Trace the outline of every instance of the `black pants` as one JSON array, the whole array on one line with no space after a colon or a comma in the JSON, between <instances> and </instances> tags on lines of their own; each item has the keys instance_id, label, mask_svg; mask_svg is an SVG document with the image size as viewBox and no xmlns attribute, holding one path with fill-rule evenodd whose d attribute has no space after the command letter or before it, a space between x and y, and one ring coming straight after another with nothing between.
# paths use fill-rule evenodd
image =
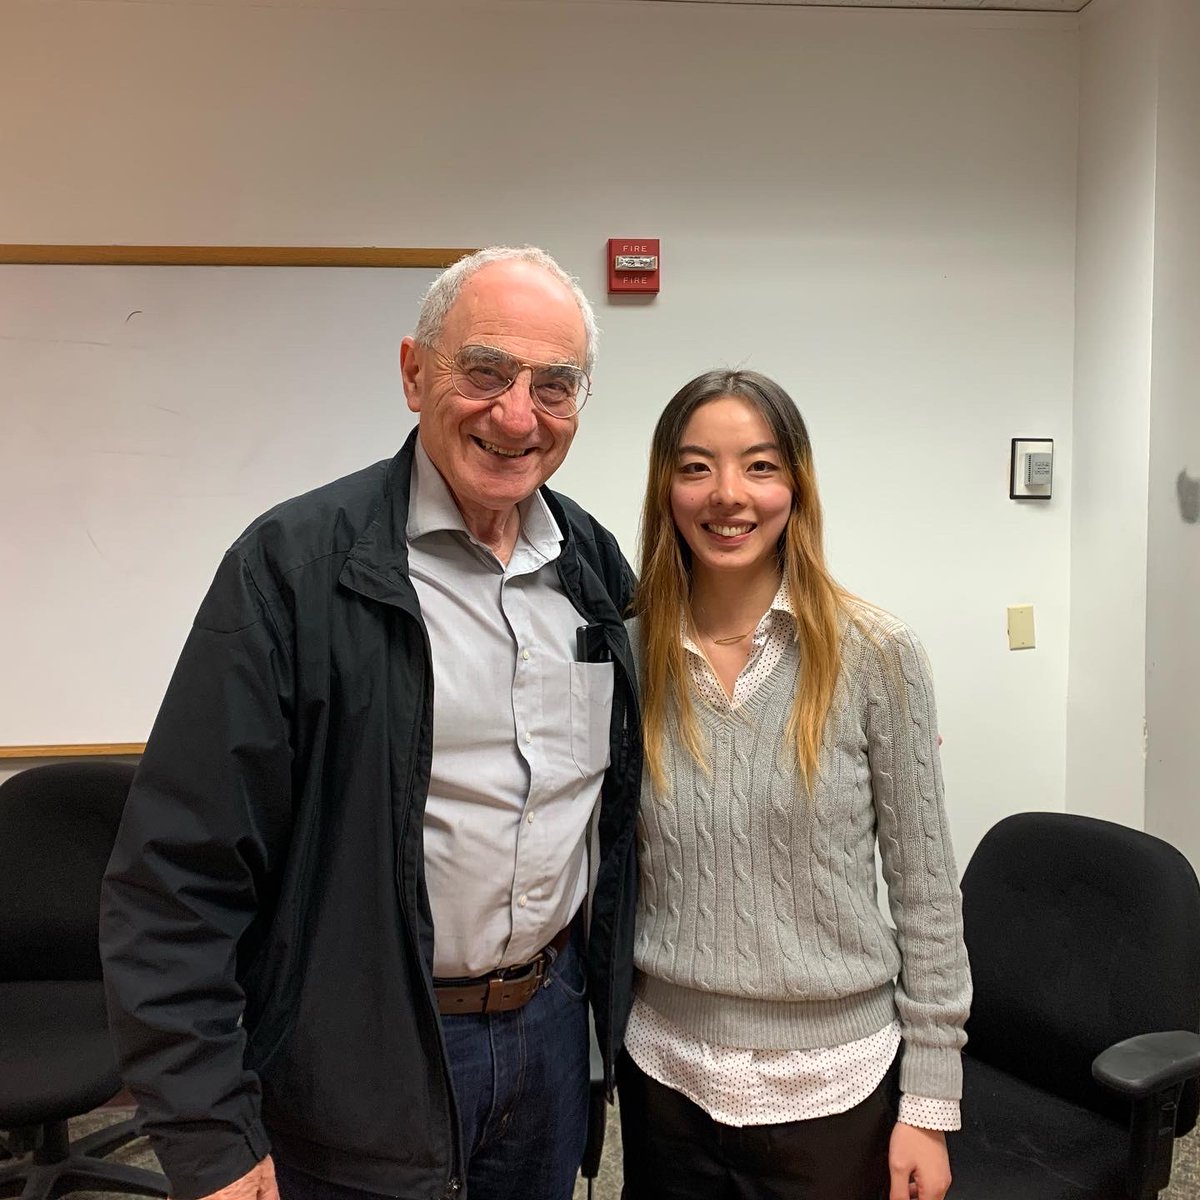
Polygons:
<instances>
[{"instance_id":1,"label":"black pants","mask_svg":"<svg viewBox=\"0 0 1200 1200\"><path fill-rule=\"evenodd\" d=\"M624 1052L617 1071L623 1146L625 1200L887 1200L889 1185L888 1148L899 1105L898 1059L877 1089L863 1102L843 1113L801 1121L739 1128L718 1123L689 1099L644 1074Z\"/></svg>"}]
</instances>

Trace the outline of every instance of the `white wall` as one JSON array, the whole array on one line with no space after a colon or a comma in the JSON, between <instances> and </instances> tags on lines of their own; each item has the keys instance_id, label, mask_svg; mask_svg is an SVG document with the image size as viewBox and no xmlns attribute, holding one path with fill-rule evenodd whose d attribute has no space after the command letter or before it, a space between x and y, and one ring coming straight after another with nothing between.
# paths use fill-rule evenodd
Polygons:
<instances>
[{"instance_id":1,"label":"white wall","mask_svg":"<svg viewBox=\"0 0 1200 1200\"><path fill-rule=\"evenodd\" d=\"M1195 600L1200 593L1200 526L1183 522L1175 485L1181 470L1200 476L1200 396L1196 331L1200 323L1200 87L1194 68L1200 53L1200 11L1192 0L1093 0L1081 19L1080 149L1070 664L1068 706L1067 807L1143 827L1182 848L1200 868L1200 826L1195 801L1200 773L1196 685L1200 675L1200 631Z\"/></svg>"},{"instance_id":2,"label":"white wall","mask_svg":"<svg viewBox=\"0 0 1200 1200\"><path fill-rule=\"evenodd\" d=\"M1143 720L1145 715L1146 507L1149 450L1157 69L1151 0L1092 0L1080 23L1079 199L1077 243L1076 340L1071 554L1070 673L1067 719L1067 809L1142 827L1144 820Z\"/></svg>"},{"instance_id":3,"label":"white wall","mask_svg":"<svg viewBox=\"0 0 1200 1200\"><path fill-rule=\"evenodd\" d=\"M1200 79L1195 68L1200 56L1200 8L1194 0L1159 0L1160 85L1157 154L1152 396L1148 505L1147 695L1149 748L1146 777L1146 828L1183 849L1200 870L1200 537L1200 525L1183 521L1175 485L1181 469L1200 478Z\"/></svg>"},{"instance_id":4,"label":"white wall","mask_svg":"<svg viewBox=\"0 0 1200 1200\"><path fill-rule=\"evenodd\" d=\"M449 245L535 240L559 256L598 301L605 334L594 398L559 484L601 515L632 549L649 431L666 398L692 374L717 363L744 363L777 375L795 394L811 425L827 504L831 558L844 583L908 618L928 644L937 673L953 823L962 860L986 827L1011 810L1064 807L1071 486L1077 19L1055 15L806 10L777 6L524 2L130 4L94 1L0 5L0 110L4 116L0 241ZM649 235L663 239L663 292L652 304L605 302L601 252L608 236ZM1049 506L1018 505L1006 499L1009 438L1054 436L1058 488ZM1039 649L1015 654L1005 648L1005 605L1023 600L1037 604ZM643 74L613 65L631 51L646 55Z\"/></svg>"}]
</instances>

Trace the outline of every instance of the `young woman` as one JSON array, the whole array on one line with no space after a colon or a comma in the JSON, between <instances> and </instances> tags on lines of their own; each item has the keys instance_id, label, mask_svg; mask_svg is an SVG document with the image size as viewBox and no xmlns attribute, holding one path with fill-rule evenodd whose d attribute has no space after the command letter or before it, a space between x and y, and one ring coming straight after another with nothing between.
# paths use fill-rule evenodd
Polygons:
<instances>
[{"instance_id":1,"label":"young woman","mask_svg":"<svg viewBox=\"0 0 1200 1200\"><path fill-rule=\"evenodd\" d=\"M751 371L710 371L682 387L663 412L653 436L633 634L643 698L646 765L639 822L640 893L635 951L636 996L618 1076L628 1200L755 1198L798 1200L942 1200L950 1181L944 1131L958 1127L963 1029L971 994L955 869L944 810L932 684L924 651L902 623L840 589L824 565L821 513L807 429L791 398L772 380ZM894 930L877 905L875 849L879 844Z\"/></svg>"}]
</instances>

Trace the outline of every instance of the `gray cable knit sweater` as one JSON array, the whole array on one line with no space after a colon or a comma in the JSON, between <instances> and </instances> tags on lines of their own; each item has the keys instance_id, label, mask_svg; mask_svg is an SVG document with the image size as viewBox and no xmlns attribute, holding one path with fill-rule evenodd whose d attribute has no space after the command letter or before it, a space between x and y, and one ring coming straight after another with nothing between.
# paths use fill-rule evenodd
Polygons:
<instances>
[{"instance_id":1,"label":"gray cable knit sweater","mask_svg":"<svg viewBox=\"0 0 1200 1200\"><path fill-rule=\"evenodd\" d=\"M785 732L800 660L794 643L744 705L724 715L693 697L703 743L711 747L711 775L695 765L671 717L664 765L670 785L665 796L655 796L645 772L639 821L640 892L635 956L638 995L682 1028L713 1044L767 1049L829 1047L870 1035L899 1015L903 1039L900 1088L909 1094L948 1099L961 1098L960 1048L971 995L957 878L945 815L932 684L925 652L901 621L857 605L842 635L843 668L810 796L799 773ZM875 850L878 839L894 930L877 904ZM629 622L636 652L639 646L637 620Z\"/></svg>"}]
</instances>

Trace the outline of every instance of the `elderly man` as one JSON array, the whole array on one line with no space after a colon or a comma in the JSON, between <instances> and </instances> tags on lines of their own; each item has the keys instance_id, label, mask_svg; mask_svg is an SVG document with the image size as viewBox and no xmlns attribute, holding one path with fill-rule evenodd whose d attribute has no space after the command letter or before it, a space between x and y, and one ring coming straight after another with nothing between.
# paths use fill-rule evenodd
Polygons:
<instances>
[{"instance_id":1,"label":"elderly man","mask_svg":"<svg viewBox=\"0 0 1200 1200\"><path fill-rule=\"evenodd\" d=\"M494 247L458 262L433 284L399 357L405 395L420 424L396 457L280 505L255 522L225 556L184 648L137 776L107 877L101 933L113 1029L124 1069L177 1200L388 1196L411 1200L563 1200L573 1188L586 1128L589 989L609 1079L630 1001L635 812L641 759L632 671L621 618L633 581L613 537L575 504L543 486L567 455L588 390L596 327L586 297L544 252Z\"/></svg>"}]
</instances>

